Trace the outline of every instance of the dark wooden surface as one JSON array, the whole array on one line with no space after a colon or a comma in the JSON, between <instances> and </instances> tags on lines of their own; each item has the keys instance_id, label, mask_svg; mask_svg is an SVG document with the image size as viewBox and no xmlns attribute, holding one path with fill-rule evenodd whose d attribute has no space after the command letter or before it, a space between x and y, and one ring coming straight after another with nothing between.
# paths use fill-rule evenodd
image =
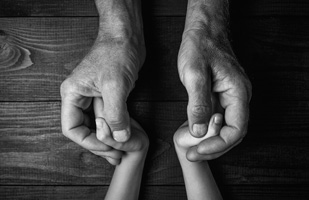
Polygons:
<instances>
[{"instance_id":1,"label":"dark wooden surface","mask_svg":"<svg viewBox=\"0 0 309 200\"><path fill-rule=\"evenodd\" d=\"M52 200L56 199L67 200L103 199L108 188L108 186L68 186L64 187L60 186L17 186L13 187L7 186L2 186L2 194L5 199L27 199L31 200L36 199L48 199ZM292 186L267 186L261 185L257 186L245 185L238 187L234 185L227 185L220 189L228 192L224 194L224 199L241 200L259 200L288 199L308 199L308 188L302 185ZM186 195L184 186L143 186L142 188L143 192L140 197L140 199L155 200L173 200L186 199Z\"/></svg>"},{"instance_id":2,"label":"dark wooden surface","mask_svg":"<svg viewBox=\"0 0 309 200\"><path fill-rule=\"evenodd\" d=\"M22 16L20 17L29 16L98 16L95 5L93 0L52 0L54 1L46 0L2 0L0 4L0 16ZM306 0L257 0L253 1L241 0L230 0L231 10L232 14L244 16L273 16L277 15L286 16L308 16L309 2ZM156 16L184 16L186 12L186 8L187 0L150 0L143 4L144 12Z\"/></svg>"},{"instance_id":3,"label":"dark wooden surface","mask_svg":"<svg viewBox=\"0 0 309 200\"><path fill-rule=\"evenodd\" d=\"M114 168L105 161L81 148L63 136L60 129L60 102L59 87L61 83L88 51L96 37L98 19L93 0L37 1L13 0L1 0L0 5L0 187L0 199L102 199L108 187ZM274 0L240 1L231 0L231 20L230 24L232 44L238 58L252 81L253 87L253 96L248 134L242 143L223 156L209 163L225 199L309 199L309 193L309 53L309 3L305 1ZM145 170L140 199L186 199L181 169L173 147L172 136L177 127L186 119L187 95L179 80L177 72L177 55L183 28L186 5L186 0L153 0L143 4L144 21L147 49L147 60L140 73L140 77L128 101L130 113L146 130L151 140L150 150Z\"/></svg>"}]
</instances>

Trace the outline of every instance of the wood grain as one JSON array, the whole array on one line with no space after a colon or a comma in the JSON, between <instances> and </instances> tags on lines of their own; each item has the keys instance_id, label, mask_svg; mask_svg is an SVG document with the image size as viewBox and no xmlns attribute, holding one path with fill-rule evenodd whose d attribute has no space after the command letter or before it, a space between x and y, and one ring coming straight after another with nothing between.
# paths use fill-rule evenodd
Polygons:
<instances>
[{"instance_id":1,"label":"wood grain","mask_svg":"<svg viewBox=\"0 0 309 200\"><path fill-rule=\"evenodd\" d=\"M83 149L62 135L60 127L60 105L59 86L89 50L97 35L98 17L93 0L0 0L0 176L0 199L103 199L114 169L107 162ZM309 2L305 0L274 0L242 1L230 0L230 15L231 41L237 57L249 76L253 84L253 97L250 107L250 117L248 133L243 142L220 158L209 163L225 199L275 200L308 199L309 195L309 145L308 131L309 127L309 22ZM187 95L179 80L177 72L177 56L184 24L187 0L151 0L142 2L147 52L147 58L135 88L129 97L128 106L130 115L142 125L150 137L151 142L144 173L140 199L166 200L186 199L186 195L181 170L173 147L172 136L175 131L186 119ZM92 110L88 114L94 116Z\"/></svg>"},{"instance_id":2,"label":"wood grain","mask_svg":"<svg viewBox=\"0 0 309 200\"><path fill-rule=\"evenodd\" d=\"M76 187L68 186L64 187L58 186L0 186L0 198L13 200L18 199L51 199L49 200L58 199L66 200L67 199L82 200L86 199L93 200L103 199L109 186L74 186ZM289 200L293 199L302 200L306 200L309 194L308 189L308 185L287 186L265 185L248 185L242 186L226 185L221 187L221 191L223 195L224 199L235 200L261 200L259 199L268 200ZM186 200L187 198L184 186L145 186L141 188L140 199L155 200Z\"/></svg>"},{"instance_id":3,"label":"wood grain","mask_svg":"<svg viewBox=\"0 0 309 200\"><path fill-rule=\"evenodd\" d=\"M61 83L89 50L97 34L97 18L85 17L83 18L0 18L0 25L3 34L11 44L27 49L31 52L31 59L34 64L24 69L12 71L3 71L0 75L0 101L51 101L60 100L59 89ZM239 60L247 72L253 84L254 90L254 98L261 100L267 98L274 101L278 99L291 100L309 100L309 58L309 25L305 19L269 18L265 19L233 21L231 25L234 50ZM146 25L146 31L147 57L135 89L131 95L129 101L187 101L186 91L180 82L177 70L177 56L182 34L184 17L162 17L149 19L150 25Z\"/></svg>"},{"instance_id":4,"label":"wood grain","mask_svg":"<svg viewBox=\"0 0 309 200\"><path fill-rule=\"evenodd\" d=\"M28 67L32 65L33 64L30 58L31 53L26 49L17 45L13 44L11 44L10 40L7 36L3 31L0 31L0 42L1 46L0 55L0 71L13 71L23 69Z\"/></svg>"},{"instance_id":5,"label":"wood grain","mask_svg":"<svg viewBox=\"0 0 309 200\"><path fill-rule=\"evenodd\" d=\"M102 185L109 183L113 170L109 164L102 159L84 150L63 136L60 129L60 102L13 102L11 103L0 103L0 184L70 185ZM211 162L215 175L220 183L237 185L242 184L308 184L309 174L307 168L309 161L307 156L309 139L307 135L308 124L302 118L308 119L308 101L306 106L294 107L295 115L282 116L282 112L272 116L273 119L279 119L265 125L261 123L262 129L250 126L248 135L242 143L222 157ZM145 180L147 185L183 185L181 170L173 146L172 137L174 132L186 118L186 102L136 102L129 104L131 115L144 127L150 138L151 144L145 171ZM290 129L286 130L288 126L295 127L302 122L306 126L297 130ZM299 115L301 108L306 116ZM298 119L303 120L299 123Z\"/></svg>"},{"instance_id":6,"label":"wood grain","mask_svg":"<svg viewBox=\"0 0 309 200\"><path fill-rule=\"evenodd\" d=\"M52 1L44 0L33 0L30 2L26 0L2 0L0 3L0 16L23 16L21 17L30 16L39 16L37 17L46 16L97 16L96 6L95 8L94 0L56 0ZM292 1L288 0L261 0L255 1L237 0L230 0L230 8L232 15L243 16L276 16L280 15L287 16L308 16L309 4L307 0L296 0ZM186 13L186 8L187 0L150 0L148 1L142 1L142 4L144 13L149 13L154 16L184 16Z\"/></svg>"}]
</instances>

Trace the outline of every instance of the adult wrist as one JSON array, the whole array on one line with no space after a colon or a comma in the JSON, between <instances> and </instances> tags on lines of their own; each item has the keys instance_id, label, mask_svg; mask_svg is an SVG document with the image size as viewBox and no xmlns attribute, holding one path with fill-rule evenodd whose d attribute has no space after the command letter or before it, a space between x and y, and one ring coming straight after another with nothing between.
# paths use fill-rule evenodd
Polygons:
<instances>
[{"instance_id":1,"label":"adult wrist","mask_svg":"<svg viewBox=\"0 0 309 200\"><path fill-rule=\"evenodd\" d=\"M186 19L184 32L184 36L192 31L197 34L201 34L205 38L212 41L220 39L221 40L228 41L227 33L228 33L228 0L188 0Z\"/></svg>"},{"instance_id":2,"label":"adult wrist","mask_svg":"<svg viewBox=\"0 0 309 200\"><path fill-rule=\"evenodd\" d=\"M144 43L143 28L141 12L140 0L116 0L110 1L100 0L96 0L95 3L96 3L99 15L99 27L98 40L108 40L112 39L125 40L132 39L137 41L135 42L140 42Z\"/></svg>"}]
</instances>

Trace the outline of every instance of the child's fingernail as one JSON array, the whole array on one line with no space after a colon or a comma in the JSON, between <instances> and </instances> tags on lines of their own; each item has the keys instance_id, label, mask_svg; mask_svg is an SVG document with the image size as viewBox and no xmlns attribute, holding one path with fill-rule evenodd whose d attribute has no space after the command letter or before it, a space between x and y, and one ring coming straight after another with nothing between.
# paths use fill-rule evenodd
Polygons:
<instances>
[{"instance_id":1,"label":"child's fingernail","mask_svg":"<svg viewBox=\"0 0 309 200\"><path fill-rule=\"evenodd\" d=\"M113 138L118 142L125 142L129 139L130 135L130 131L128 130L122 130L118 131L114 131L113 134Z\"/></svg>"},{"instance_id":2,"label":"child's fingernail","mask_svg":"<svg viewBox=\"0 0 309 200\"><path fill-rule=\"evenodd\" d=\"M214 123L218 125L220 125L222 122L222 116L221 115L217 115L216 117L215 115Z\"/></svg>"},{"instance_id":3,"label":"child's fingernail","mask_svg":"<svg viewBox=\"0 0 309 200\"><path fill-rule=\"evenodd\" d=\"M96 124L97 128L101 128L100 129L103 127L103 123L102 120L97 118L95 121L96 121Z\"/></svg>"},{"instance_id":4,"label":"child's fingernail","mask_svg":"<svg viewBox=\"0 0 309 200\"><path fill-rule=\"evenodd\" d=\"M200 137L206 134L207 130L207 125L205 124L194 124L193 127L193 132L195 136Z\"/></svg>"}]
</instances>

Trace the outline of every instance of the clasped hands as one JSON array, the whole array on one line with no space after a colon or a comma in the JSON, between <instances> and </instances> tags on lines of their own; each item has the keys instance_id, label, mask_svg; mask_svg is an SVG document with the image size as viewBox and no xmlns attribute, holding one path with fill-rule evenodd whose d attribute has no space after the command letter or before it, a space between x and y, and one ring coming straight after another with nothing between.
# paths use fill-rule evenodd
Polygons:
<instances>
[{"instance_id":1,"label":"clasped hands","mask_svg":"<svg viewBox=\"0 0 309 200\"><path fill-rule=\"evenodd\" d=\"M65 81L61 85L62 106L61 111L62 130L64 135L81 146L97 155L104 157L113 165L119 164L124 152L138 151L148 145L148 138L138 123L131 119L127 110L126 100L138 77L138 72L145 60L145 49L144 42L133 36L129 38L122 37L105 40L97 40L88 54ZM180 79L187 91L189 99L187 110L188 121L178 129L174 137L174 141L182 141L190 136L192 143L186 150L186 156L188 160L193 161L209 160L219 157L239 143L246 134L249 114L249 103L251 96L251 84L235 57L228 43L218 44L214 41L204 39L199 31L193 30L184 32L178 58L178 68ZM96 121L96 130L90 130L90 118L85 112L92 105L94 110Z\"/></svg>"}]
</instances>

